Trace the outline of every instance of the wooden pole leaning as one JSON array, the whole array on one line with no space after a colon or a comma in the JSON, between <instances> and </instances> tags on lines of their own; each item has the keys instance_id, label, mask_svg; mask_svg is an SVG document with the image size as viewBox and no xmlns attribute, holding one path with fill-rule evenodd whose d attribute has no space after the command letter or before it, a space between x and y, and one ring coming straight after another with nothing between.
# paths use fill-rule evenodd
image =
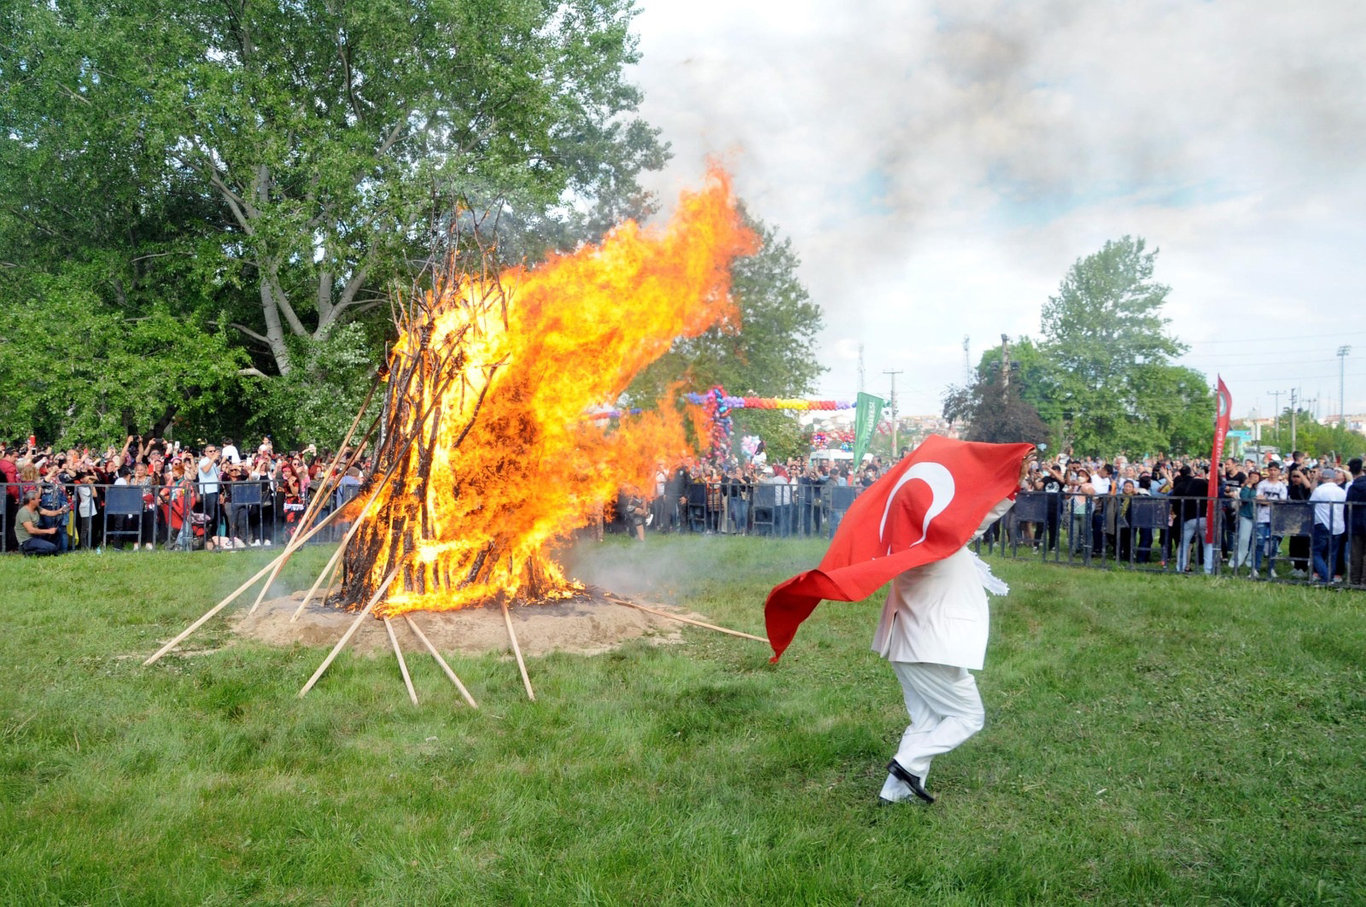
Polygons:
<instances>
[{"instance_id":1,"label":"wooden pole leaning","mask_svg":"<svg viewBox=\"0 0 1366 907\"><path fill-rule=\"evenodd\" d=\"M690 624L726 634L757 641L769 644L769 639L740 631L729 629L679 615L641 605L637 603L607 595L604 599L618 604L681 622Z\"/></svg>"},{"instance_id":2,"label":"wooden pole leaning","mask_svg":"<svg viewBox=\"0 0 1366 907\"><path fill-rule=\"evenodd\" d=\"M386 617L383 621L386 631L397 659L404 682L410 699L415 706L419 704L418 699L404 657L393 630L391 619Z\"/></svg>"},{"instance_id":3,"label":"wooden pole leaning","mask_svg":"<svg viewBox=\"0 0 1366 907\"><path fill-rule=\"evenodd\" d=\"M511 647L514 653L525 688L531 701L535 701L535 696L521 651L511 621L507 601L502 602L502 611L511 643Z\"/></svg>"},{"instance_id":4,"label":"wooden pole leaning","mask_svg":"<svg viewBox=\"0 0 1366 907\"><path fill-rule=\"evenodd\" d=\"M327 470L319 487L319 493L313 496L300 520L299 525L306 526L314 516L319 504L327 495L321 492L331 494L334 489L328 486L327 480L340 460L341 452L349 443L378 384L378 378L371 389ZM299 544L295 544L295 538L291 537L284 548L285 560L280 562L271 577L263 587L248 612L249 615L255 612L289 557L298 550ZM374 422L367 431L360 446L365 446L379 421L377 416ZM357 457L354 452L348 463L354 463Z\"/></svg>"},{"instance_id":5,"label":"wooden pole leaning","mask_svg":"<svg viewBox=\"0 0 1366 907\"><path fill-rule=\"evenodd\" d=\"M363 524L363 518L394 474L397 467L397 462L378 481L373 483L374 487L360 512L322 572L291 618L291 622L296 621L321 583L323 577L344 554L353 536ZM341 511L337 510L329 515L329 519ZM410 439L408 447L413 443Z\"/></svg>"},{"instance_id":6,"label":"wooden pole leaning","mask_svg":"<svg viewBox=\"0 0 1366 907\"><path fill-rule=\"evenodd\" d=\"M344 555L347 546L357 529L361 524L361 520L355 520L350 528L314 583L290 618L291 622L296 622L323 582L324 578L331 574L334 578L340 560ZM375 496L372 494L371 502ZM366 502L368 507L370 502Z\"/></svg>"},{"instance_id":7,"label":"wooden pole leaning","mask_svg":"<svg viewBox=\"0 0 1366 907\"><path fill-rule=\"evenodd\" d=\"M154 663L205 623L288 557L291 551L287 548L228 596L143 662L143 666L148 666ZM298 544L302 544L326 526L341 511L334 511L303 535Z\"/></svg>"},{"instance_id":8,"label":"wooden pole leaning","mask_svg":"<svg viewBox=\"0 0 1366 907\"><path fill-rule=\"evenodd\" d=\"M322 595L322 601L324 606L329 599L335 586L340 573L340 567L333 569L332 575L325 588Z\"/></svg>"},{"instance_id":9,"label":"wooden pole leaning","mask_svg":"<svg viewBox=\"0 0 1366 907\"><path fill-rule=\"evenodd\" d=\"M368 616L399 572L400 567L396 566L381 584L363 610L359 613L354 621L323 662L297 694L298 698L304 698L309 691L314 686L347 643L359 628L364 618Z\"/></svg>"},{"instance_id":10,"label":"wooden pole leaning","mask_svg":"<svg viewBox=\"0 0 1366 907\"><path fill-rule=\"evenodd\" d=\"M408 614L404 614L404 620L416 636L424 645L456 687L467 703L474 709L478 709L477 704L453 670L423 632Z\"/></svg>"}]
</instances>

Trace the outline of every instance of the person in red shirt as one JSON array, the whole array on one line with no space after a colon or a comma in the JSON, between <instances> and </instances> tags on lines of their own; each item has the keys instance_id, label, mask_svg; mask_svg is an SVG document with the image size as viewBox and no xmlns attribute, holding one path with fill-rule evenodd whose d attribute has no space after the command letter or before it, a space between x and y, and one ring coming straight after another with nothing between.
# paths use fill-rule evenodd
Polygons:
<instances>
[{"instance_id":1,"label":"person in red shirt","mask_svg":"<svg viewBox=\"0 0 1366 907\"><path fill-rule=\"evenodd\" d=\"M5 527L4 550L13 551L19 546L15 534L15 519L21 503L18 472L14 460L14 455L7 445L0 444L0 484L4 484Z\"/></svg>"}]
</instances>

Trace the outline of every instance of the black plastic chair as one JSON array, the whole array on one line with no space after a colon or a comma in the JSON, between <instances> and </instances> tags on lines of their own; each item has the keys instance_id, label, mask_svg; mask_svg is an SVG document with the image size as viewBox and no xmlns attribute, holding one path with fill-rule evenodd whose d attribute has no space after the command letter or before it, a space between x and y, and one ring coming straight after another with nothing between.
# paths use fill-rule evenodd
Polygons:
<instances>
[{"instance_id":1,"label":"black plastic chair","mask_svg":"<svg viewBox=\"0 0 1366 907\"><path fill-rule=\"evenodd\" d=\"M704 483L693 482L688 485L686 490L687 506L687 515L690 532L700 533L706 529L706 510L707 488Z\"/></svg>"},{"instance_id":2,"label":"black plastic chair","mask_svg":"<svg viewBox=\"0 0 1366 907\"><path fill-rule=\"evenodd\" d=\"M775 528L776 493L777 489L776 485L761 484L754 486L751 504L751 520L755 535L773 535Z\"/></svg>"},{"instance_id":3,"label":"black plastic chair","mask_svg":"<svg viewBox=\"0 0 1366 907\"><path fill-rule=\"evenodd\" d=\"M144 498L145 488L134 485L116 485L107 487L105 494L103 537L107 545L112 540L132 536L135 547L141 542L143 531L143 521L146 516ZM122 528L110 530L110 516L118 518L115 525L126 527L128 518L136 517L134 528Z\"/></svg>"}]
</instances>

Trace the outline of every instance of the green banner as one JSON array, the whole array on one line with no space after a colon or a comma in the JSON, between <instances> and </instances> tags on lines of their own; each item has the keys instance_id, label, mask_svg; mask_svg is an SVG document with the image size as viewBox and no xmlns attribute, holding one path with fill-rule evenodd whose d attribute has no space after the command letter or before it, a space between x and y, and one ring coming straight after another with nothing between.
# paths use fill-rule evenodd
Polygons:
<instances>
[{"instance_id":1,"label":"green banner","mask_svg":"<svg viewBox=\"0 0 1366 907\"><path fill-rule=\"evenodd\" d=\"M885 402L882 398L873 395L860 392L857 397L855 412L855 439L853 451L853 462L855 470L861 466L863 456L868 448L877 425Z\"/></svg>"}]
</instances>

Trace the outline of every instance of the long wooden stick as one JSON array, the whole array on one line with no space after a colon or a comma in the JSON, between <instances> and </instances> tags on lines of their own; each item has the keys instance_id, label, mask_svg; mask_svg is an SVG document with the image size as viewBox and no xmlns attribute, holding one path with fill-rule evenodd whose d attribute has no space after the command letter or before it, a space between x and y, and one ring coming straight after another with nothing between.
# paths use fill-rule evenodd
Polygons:
<instances>
[{"instance_id":1,"label":"long wooden stick","mask_svg":"<svg viewBox=\"0 0 1366 907\"><path fill-rule=\"evenodd\" d=\"M322 676L333 661L358 629L363 619L369 615L399 571L399 567L395 567L376 591L370 600L326 658L297 695L302 699Z\"/></svg>"},{"instance_id":2,"label":"long wooden stick","mask_svg":"<svg viewBox=\"0 0 1366 907\"><path fill-rule=\"evenodd\" d=\"M399 665L401 673L411 701L415 706L419 704L417 696L402 652L395 635L391 620L386 617L383 622Z\"/></svg>"},{"instance_id":3,"label":"long wooden stick","mask_svg":"<svg viewBox=\"0 0 1366 907\"><path fill-rule=\"evenodd\" d=\"M332 493L328 486L327 480L339 461L341 450L347 446L371 398L378 383L377 378L344 439L326 472L317 492L313 496L299 522L299 526L307 526L313 517L314 513L321 501ZM291 537L287 542L284 552L285 560L278 565L271 577L263 587L248 612L249 616L256 611L270 587L287 561L301 546L295 543L295 538ZM363 447L373 432L378 421L378 415L375 421L367 431L360 446ZM359 446L348 462L354 463L359 452ZM323 492L328 491L327 496Z\"/></svg>"},{"instance_id":4,"label":"long wooden stick","mask_svg":"<svg viewBox=\"0 0 1366 907\"><path fill-rule=\"evenodd\" d=\"M340 568L334 569L331 577L323 592L321 603L325 606L329 599L335 586L340 573Z\"/></svg>"},{"instance_id":5,"label":"long wooden stick","mask_svg":"<svg viewBox=\"0 0 1366 907\"><path fill-rule=\"evenodd\" d=\"M372 481L373 487L369 497L326 566L299 606L291 617L291 622L296 621L301 614L321 583L323 577L344 554L350 541L363 524L365 515L387 485L402 461L397 457L395 461L378 481ZM342 512L345 508L337 508L319 523L319 528ZM380 421L378 416L375 421L367 431L363 440L367 441ZM400 458L411 447L415 440L415 436L408 440L400 454ZM299 547L292 544L287 546L283 556L288 557ZM429 408L421 421L430 416L433 408ZM258 605L264 595L265 589L257 601Z\"/></svg>"},{"instance_id":6,"label":"long wooden stick","mask_svg":"<svg viewBox=\"0 0 1366 907\"><path fill-rule=\"evenodd\" d=\"M502 611L514 654L527 692L530 700L535 702L535 695L531 685L523 657L514 632L508 608L507 601L502 602Z\"/></svg>"},{"instance_id":7,"label":"long wooden stick","mask_svg":"<svg viewBox=\"0 0 1366 907\"><path fill-rule=\"evenodd\" d=\"M768 639L740 631L725 628L675 614L641 605L630 601L610 596L604 596L605 600L618 604L674 620L694 625L719 632L768 644Z\"/></svg>"},{"instance_id":8,"label":"long wooden stick","mask_svg":"<svg viewBox=\"0 0 1366 907\"><path fill-rule=\"evenodd\" d=\"M458 677L435 647L408 614L403 614L405 621L416 636L426 647L461 694L466 701L472 708L477 709L477 704Z\"/></svg>"},{"instance_id":9,"label":"long wooden stick","mask_svg":"<svg viewBox=\"0 0 1366 907\"><path fill-rule=\"evenodd\" d=\"M297 621L323 581L330 573L334 576L338 567L338 563L343 556L348 543L363 521L355 520L341 542L291 617L291 622Z\"/></svg>"},{"instance_id":10,"label":"long wooden stick","mask_svg":"<svg viewBox=\"0 0 1366 907\"><path fill-rule=\"evenodd\" d=\"M374 486L364 506L332 556L317 580L291 618L291 622L295 621L301 614L322 580L322 576L343 556L350 541L363 524L363 519L365 515L377 499L382 490L386 487L397 466L396 462ZM340 512L340 508L329 515L329 519L334 515ZM410 438L409 446L413 443Z\"/></svg>"},{"instance_id":11,"label":"long wooden stick","mask_svg":"<svg viewBox=\"0 0 1366 907\"><path fill-rule=\"evenodd\" d=\"M287 551L282 551L279 555L224 599L146 660L142 665L147 666L153 664L254 584L258 580L267 574L283 559L287 558ZM330 520L342 511L338 510L327 516L312 529L305 533L300 544L324 528Z\"/></svg>"}]
</instances>

